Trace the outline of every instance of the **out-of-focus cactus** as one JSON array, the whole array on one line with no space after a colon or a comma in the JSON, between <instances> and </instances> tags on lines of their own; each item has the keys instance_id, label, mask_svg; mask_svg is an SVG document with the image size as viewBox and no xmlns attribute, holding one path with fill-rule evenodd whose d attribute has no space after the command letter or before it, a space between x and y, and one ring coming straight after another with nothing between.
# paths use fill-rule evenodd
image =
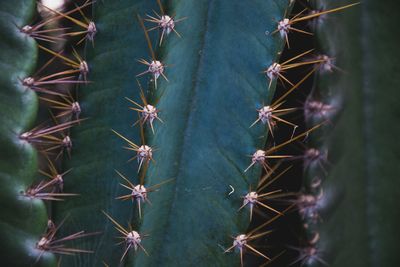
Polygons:
<instances>
[{"instance_id":1,"label":"out-of-focus cactus","mask_svg":"<svg viewBox=\"0 0 400 267\"><path fill-rule=\"evenodd\" d=\"M391 28L396 24L396 19L391 15L398 5L396 1L374 1L366 0L361 3L359 7L327 18L322 17L314 22L320 53L330 58L327 69L321 69L317 76L317 84L307 104L314 103L316 114L309 113L308 122L324 119L330 120L324 132L313 135L313 145L323 154L329 152L329 160L319 158L329 173L325 173L320 164L314 164L309 169L305 184L315 201L311 209L315 211L313 216L305 218L310 244L304 247L311 253L305 262L310 266L322 266L326 264L333 266L397 266L400 262L396 249L398 239L394 233L400 218L396 202L400 196L398 173L398 144L397 140L400 130L396 123L399 112L399 99L397 90L400 84L400 79L395 75L398 65L395 59L399 57ZM346 0L333 3L328 1L318 1L314 6L318 9L328 9L333 5L345 4Z\"/></svg>"}]
</instances>

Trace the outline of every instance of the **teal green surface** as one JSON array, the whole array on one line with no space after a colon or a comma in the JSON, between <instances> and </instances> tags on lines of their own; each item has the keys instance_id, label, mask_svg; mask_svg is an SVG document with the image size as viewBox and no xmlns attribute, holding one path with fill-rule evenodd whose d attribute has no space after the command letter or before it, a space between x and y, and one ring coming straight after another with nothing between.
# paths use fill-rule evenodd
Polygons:
<instances>
[{"instance_id":1,"label":"teal green surface","mask_svg":"<svg viewBox=\"0 0 400 267\"><path fill-rule=\"evenodd\" d=\"M84 229L88 231L103 231L102 235L75 242L75 246L96 251L90 254L62 258L65 266L99 266L103 261L111 266L118 266L124 249L123 245L116 246L118 233L100 210L105 211L124 226L131 220L138 232L150 234L143 241L143 245L148 252L148 257L141 251L129 254L125 266L235 266L240 264L239 253L223 254L224 250L232 244L231 236L245 232L249 224L247 211L238 212L242 198L252 183L253 188L262 171L257 166L244 175L244 170L251 162L250 156L258 148L263 148L266 140L266 128L262 126L248 128L257 117L257 110L272 97L273 89L268 91L266 77L260 72L276 60L283 47L283 40L277 35L267 35L266 31L272 32L287 8L289 1L171 1L168 6L170 14L176 14L176 18L188 17L177 25L176 30L182 35L181 39L172 33L164 42L165 46L160 51L163 60L168 66L165 71L170 82L158 80L158 90L153 90L163 124L156 122L154 136L147 130L146 138L150 145L156 148L146 181L146 186L157 184L171 178L175 179L161 186L158 191L149 194L151 205L145 204L142 221L138 222L136 206L129 201L123 202L114 198L130 192L119 185L120 180L114 170L119 170L137 184L137 163L126 161L135 154L122 148L126 143L110 131L114 129L137 144L141 143L138 127L130 127L137 119L137 115L128 110L129 103L123 97L129 97L139 101L139 90L134 76L147 69L135 60L142 58L150 61L150 55L142 31L136 18L136 14L144 15L158 9L155 1L98 1L94 7L94 19L98 29L94 49L88 45L86 58L91 69L89 78L93 83L79 90L79 98L83 110L82 115L90 118L72 131L74 147L71 160L67 160L66 168L74 168L65 179L64 191L77 193L81 195L56 206L56 215L60 219L70 214L63 231L67 233ZM139 78L143 86L147 88L150 77ZM228 197L232 185L236 192ZM155 33L151 38L156 48Z\"/></svg>"},{"instance_id":2,"label":"teal green surface","mask_svg":"<svg viewBox=\"0 0 400 267\"><path fill-rule=\"evenodd\" d=\"M397 122L400 114L400 101L398 89L400 85L400 78L397 74L400 70L397 59L400 55L397 44L399 37L392 32L396 28L397 19L393 11L398 9L398 1L386 0L382 1L364 0L360 5L328 17L318 30L318 35L326 52L336 59L335 65L344 70L321 78L320 84L325 92L325 100L341 99L344 107L334 131L325 134L334 166L323 185L327 203L323 216L323 221L318 227L320 233L324 259L333 267L384 266L400 266L396 230L400 222L400 213L397 205L400 195L398 174L400 173L399 158L400 143L397 141L400 134L400 128ZM348 4L348 1L340 1L326 6L330 7Z\"/></svg>"},{"instance_id":3,"label":"teal green surface","mask_svg":"<svg viewBox=\"0 0 400 267\"><path fill-rule=\"evenodd\" d=\"M70 257L63 257L63 266L103 266L103 261L111 266L118 266L123 250L123 246L117 246L119 233L115 230L111 221L100 211L104 210L125 227L138 214L130 201L123 202L114 198L118 196L129 192L119 185L121 181L115 171L117 170L129 177L136 179L137 167L136 162L127 163L132 154L122 147L126 145L119 137L112 133L111 129L118 131L135 142L140 143L139 128L132 126L137 119L137 115L128 109L130 103L123 98L128 97L140 102L139 91L136 81L136 75L145 70L144 66L138 63L137 59L148 57L148 50L144 35L137 20L137 14L149 13L153 10L157 10L156 1L141 0L143 1L97 1L93 7L93 19L96 24L98 32L95 37L94 48L89 42L86 48L87 54L82 55L89 65L90 71L88 78L92 83L78 88L78 97L82 110L81 117L89 119L72 129L71 135L73 146L71 159L65 159L64 169L73 169L65 178L64 191L81 194L56 205L54 210L57 220L61 220L68 216L66 223L61 230L63 235L83 230L87 232L93 232L102 231L100 235L85 238L71 242L71 246L94 251L94 254L81 254Z\"/></svg>"},{"instance_id":4,"label":"teal green surface","mask_svg":"<svg viewBox=\"0 0 400 267\"><path fill-rule=\"evenodd\" d=\"M282 17L287 7L287 1L171 1L171 12L178 17L188 17L176 27L183 37L170 36L162 53L164 62L173 65L165 71L170 82L160 81L156 94L160 96L158 104L164 124L158 124L151 142L158 149L155 153L155 163L150 166L147 181L151 184L157 184L169 178L174 178L173 182L163 185L159 191L150 195L152 206L146 206L140 231L150 233L143 243L150 256L140 253L129 266L240 266L239 253L224 254L224 249L232 245L231 237L245 232L248 226L248 212L237 212L243 199L239 198L248 191L250 185L254 188L261 171L258 166L243 174L251 160L249 156L258 148L264 148L266 129L259 125L253 128L248 128L257 117L256 109L272 97L273 90L268 91L266 77L260 73L274 61L284 45L278 36L265 35L266 31L274 31L275 21ZM230 185L235 188L235 193L229 196Z\"/></svg>"},{"instance_id":5,"label":"teal green surface","mask_svg":"<svg viewBox=\"0 0 400 267\"><path fill-rule=\"evenodd\" d=\"M40 252L35 249L36 243L46 229L47 221L47 213L43 201L33 201L21 196L21 192L25 191L35 180L38 168L36 151L31 145L19 140L19 135L31 128L36 117L38 103L36 94L22 86L19 80L31 75L36 64L37 50L34 40L20 33L16 25L23 26L29 23L35 9L35 1L19 0L15 1L1 1L0 6L0 105L1 109L0 126L0 204L0 234L1 238L0 255L3 266L31 266L36 260ZM52 255L45 253L38 264L42 266L48 266L55 261Z\"/></svg>"}]
</instances>

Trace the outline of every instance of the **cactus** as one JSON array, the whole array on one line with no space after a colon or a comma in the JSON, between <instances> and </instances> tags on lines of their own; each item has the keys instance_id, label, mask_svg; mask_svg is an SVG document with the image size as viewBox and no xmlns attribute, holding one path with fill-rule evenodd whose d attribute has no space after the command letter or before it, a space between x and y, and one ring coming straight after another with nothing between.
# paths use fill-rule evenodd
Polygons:
<instances>
[{"instance_id":1,"label":"cactus","mask_svg":"<svg viewBox=\"0 0 400 267\"><path fill-rule=\"evenodd\" d=\"M316 162L308 169L305 180L306 191L309 197L314 199L314 209L320 218L305 217L306 233L310 241L304 246L310 250L315 249L313 256L303 251L303 259L307 266L322 266L326 264L330 266L397 266L400 262L395 250L396 242L393 232L399 220L396 204L399 195L397 187L398 182L395 162L399 159L395 154L398 129L393 123L398 108L395 102L397 93L395 89L400 80L385 70L397 68L392 59L398 54L391 39L393 35L384 29L395 23L394 18L386 15L398 5L393 1L374 2L376 1L362 1L360 7L343 12L315 23L317 38L320 52L332 58L331 67L318 73L313 94L309 98L308 105L313 101L319 112L308 115L308 122L312 124L322 116L329 120L331 125L328 129L312 136L312 144L323 154L329 152L329 162L323 156L319 159L328 171L327 175ZM332 4L327 1L319 1L313 4L315 8L329 8ZM344 0L333 5L344 4ZM345 27L346 31L336 30ZM374 47L379 43L379 48Z\"/></svg>"},{"instance_id":2,"label":"cactus","mask_svg":"<svg viewBox=\"0 0 400 267\"><path fill-rule=\"evenodd\" d=\"M4 2L0 4L1 14L0 18L1 22L0 30L2 38L1 45L1 97L0 104L2 108L1 124L3 129L0 134L1 150L1 172L0 176L1 188L0 196L2 205L1 220L1 236L2 244L1 255L4 260L4 264L10 266L22 266L36 257L38 252L34 249L37 238L42 234L43 228L47 223L46 206L40 201L30 201L22 197L20 193L33 183L38 168L37 155L32 146L21 141L18 136L30 128L35 120L38 106L38 100L34 91L26 91L19 81L19 79L30 75L34 69L37 57L37 47L33 39L25 38L13 24L26 25L32 17L35 9L34 1L22 1ZM55 257L48 255L41 260L42 266L50 266L55 263Z\"/></svg>"},{"instance_id":3,"label":"cactus","mask_svg":"<svg viewBox=\"0 0 400 267\"><path fill-rule=\"evenodd\" d=\"M268 264L285 253L274 254L262 248L272 230L269 224L279 222L297 203L306 228L307 244L294 262L304 264L325 263L325 257L319 257L319 250L326 241L337 217L326 223L322 223L309 215L305 202L318 202L327 195L336 197L334 188L340 188L345 167L339 161L325 180L320 168L327 159L327 154L310 148L302 158L306 167L304 194L289 193L283 188L269 190L269 186L290 170L285 161L298 158L278 152L285 146L303 140L312 134L311 139L316 141L322 133L324 143L341 138L344 121L352 118L352 114L342 119L352 109L344 109L331 139L325 129L336 123L330 110L317 120L304 113L310 124L309 129L299 133L298 126L285 116L299 109L285 105L286 98L314 75L323 97L331 97L331 92L352 99L353 95L336 90L326 92L325 85L348 84L349 78L341 73L324 75L322 71L330 68L327 57L310 58L314 51L305 51L284 62L278 60L285 45L289 48L297 44L290 41L291 32L308 33L297 27L299 22L314 19L323 20L326 15L346 9L355 5L346 3L309 14L289 15L294 1L283 0L242 2L238 1L87 1L78 1L65 10L56 10L39 3L37 7L50 14L35 24L31 23L36 3L29 1L0 4L2 11L0 31L5 40L2 44L2 92L1 105L11 116L1 118L4 130L0 139L5 152L1 159L2 204L1 235L5 242L1 254L6 266L236 266L251 265L247 258L251 252ZM338 51L329 49L343 34L325 34L333 23L316 23L317 38L322 41L321 50L331 54ZM36 117L39 99L51 112L43 124ZM292 134L289 140L275 142L277 126ZM308 69L300 80L292 80L286 73L304 68ZM328 255L336 253L335 239L331 237ZM273 203L274 198L295 204L282 207ZM337 58L337 64L353 59L353 54ZM349 212L342 208L353 196L338 204L339 212ZM59 49L66 43L74 43L73 49ZM342 264L343 254L339 250L336 264ZM306 101L305 112L311 103L320 107L320 102ZM394 258L382 258L388 265L396 262ZM338 172L342 178L335 182L330 178ZM304 254L304 249L313 249L311 258ZM276 84L283 84L274 97ZM337 146L331 155L340 154ZM39 63L34 70L39 50ZM357 72L358 82L364 77ZM321 126L326 118L330 122Z\"/></svg>"},{"instance_id":4,"label":"cactus","mask_svg":"<svg viewBox=\"0 0 400 267\"><path fill-rule=\"evenodd\" d=\"M127 142L110 132L110 128L140 146L142 142L139 127L130 127L137 119L135 112L130 112L127 107L135 105L123 98L129 98L140 104L140 89L134 77L146 70L145 66L134 61L142 58L148 61L151 56L145 37L135 14L143 15L155 10L160 14L160 9L155 1L143 1L123 4L115 2L97 3L93 9L99 30L94 49L88 49L87 59L92 70L90 77L93 83L81 92L82 106L86 116L91 118L76 132L76 149L69 166L75 168L65 185L73 192L80 192L81 197L70 200L60 205L60 219L68 212L74 223L93 231L112 228L113 222L99 212L103 210L122 226L133 217L133 227L140 233L149 233L142 243L149 256L142 252L128 259L129 264L144 265L183 265L188 262L189 254L191 264L210 265L236 264L239 256L222 253L233 241L229 236L245 232L248 225L248 214L237 211L241 204L240 197L261 174L258 168L243 173L251 159L245 156L264 146L265 138L258 139L264 132L263 127L249 127L256 114L255 110L263 101L267 102L273 93L265 94L266 79L259 72L274 61L283 44L281 38L266 38L265 33L266 29L275 27L273 19L281 16L287 7L286 1L279 2L279 6L259 1L249 6L245 3L189 2L177 2L166 10L170 14L176 14L177 19L187 17L184 21L177 23L176 28L182 38L173 35L165 36L161 48L151 31L152 47L157 53L155 57L168 65L165 69L168 82L160 76L157 82L157 89L144 90L149 102L156 103L162 123L154 122L154 134L147 128L144 142L156 148L153 154L155 162L150 162L144 185L149 186L173 179L148 196L152 204L141 203L142 220L131 201L122 202L114 198L130 192L118 184L124 182L114 170L118 171L134 184L140 183L137 173L138 166L125 164L127 160L136 154L122 152L121 147ZM105 258L82 255L90 264L99 265L101 261L114 265L121 259L123 248L114 246L116 233L110 230L100 237L89 240L97 246L97 253ZM111 40L119 40L125 47L116 51ZM147 84L147 76L138 77L141 84ZM247 66L239 72L234 66ZM94 132L98 142L91 142ZM105 162L100 169L96 162ZM232 186L236 192L229 196ZM252 77L250 82L243 77ZM87 217L88 212L96 215ZM225 29L231 29L229 36ZM94 182L97 189L92 190Z\"/></svg>"}]
</instances>

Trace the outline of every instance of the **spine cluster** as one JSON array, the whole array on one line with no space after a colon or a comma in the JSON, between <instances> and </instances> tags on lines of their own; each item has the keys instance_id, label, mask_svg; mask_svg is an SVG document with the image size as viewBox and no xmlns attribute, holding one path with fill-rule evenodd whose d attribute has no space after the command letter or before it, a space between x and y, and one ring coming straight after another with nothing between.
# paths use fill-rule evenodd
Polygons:
<instances>
[{"instance_id":1,"label":"spine cluster","mask_svg":"<svg viewBox=\"0 0 400 267\"><path fill-rule=\"evenodd\" d=\"M73 136L71 136L71 128L85 122L81 116L82 110L81 103L77 100L78 90L84 90L85 85L90 82L87 78L90 72L88 64L79 53L82 47L80 44L88 42L93 43L97 31L95 23L86 17L85 11L92 6L93 1L86 1L81 5L62 11L64 7L51 8L38 2L37 7L42 18L37 22L31 25L17 25L19 32L26 38L31 38L35 40L39 49L39 62L49 59L37 68L36 72L30 76L20 78L20 82L26 93L32 92L38 95L41 104L40 109L49 109L49 114L44 121L31 129L19 134L20 142L24 145L33 146L38 153L40 166L37 174L38 178L31 185L21 192L22 197L32 202L43 201L47 207L48 213L47 225L43 225L45 231L35 244L36 254L32 264L39 264L44 254L52 253L59 255L74 255L78 253L89 253L93 251L72 247L67 242L99 233L87 233L83 230L64 236L60 236L59 231L67 218L59 222L55 222L52 215L52 202L67 200L67 197L79 197L77 192L68 192L68 188L64 187L64 181L73 170L61 170L62 162L65 157L70 158L73 153ZM73 48L64 46L67 42L75 43ZM66 23L73 27L65 27ZM74 27L79 28L75 32ZM30 208L26 212L31 212Z\"/></svg>"},{"instance_id":2,"label":"spine cluster","mask_svg":"<svg viewBox=\"0 0 400 267\"><path fill-rule=\"evenodd\" d=\"M261 127L273 146L259 147L247 158L243 154L243 160L248 162L247 168L243 170L243 176L256 168L263 171L263 175L241 197L237 212L248 212L248 222L251 223L257 212L268 218L257 226L244 233L232 233L233 242L228 236L222 253L238 251L242 267L245 253L251 253L264 259L268 263L283 254L272 256L266 251L257 247L257 243L271 233L270 224L295 209L300 213L307 239L301 247L292 247L300 253L293 263L310 264L316 261L325 264L318 245L319 233L314 230L321 221L319 211L324 198L322 183L326 170L328 155L326 150L308 146L301 156L278 153L285 147L295 142L304 142L310 134L329 121L336 108L332 104L319 101L315 89L302 107L287 107L286 100L289 95L300 88L306 80L314 76L327 75L336 69L332 56L318 53L313 49L301 53L283 62L270 62L270 66L259 66L265 77L265 90L269 93L278 82L284 88L272 102L253 109L255 120L247 122L250 129ZM28 91L38 95L43 107L50 109L50 114L44 122L29 130L17 134L21 144L34 147L40 156L43 167L39 168L39 178L21 192L19 196L27 200L44 202L51 212L51 201L63 201L71 197L79 197L79 192L69 192L63 181L72 170L62 170L62 161L73 156L74 138L71 134L71 128L85 122L83 104L77 100L78 90L85 90L85 85L89 83L91 69L82 52L87 44L94 47L97 31L96 23L86 16L88 10L94 5L93 1L87 0L82 5L74 6L68 10L54 9L38 3L44 18L33 25L17 25L19 33L37 41L41 58L49 58L33 75L19 78L20 85ZM177 28L187 18L178 18L166 12L160 0L156 0L160 10L143 17L136 15L149 47L149 57L138 59L135 64L143 64L143 71L136 74L140 100L126 98L127 107L138 116L133 129L140 130L141 140L131 140L116 129L112 129L113 133L126 142L126 149L133 153L131 160L137 161L134 179L116 170L125 194L114 197L121 201L131 201L137 211L138 223L142 223L143 205L151 204L151 195L163 185L174 179L167 179L158 184L148 184L146 177L149 166L154 163L154 156L160 148L154 147L146 141L146 136L153 135L164 124L162 112L139 82L150 77L150 89L160 91L159 78L169 82L167 74L169 66L164 63L154 50L153 43L158 47L164 45L173 34L181 38ZM44 254L73 255L93 251L70 246L66 242L94 235L99 233L87 233L83 230L64 236L59 236L60 230L67 218L55 223L49 211L47 225L43 225L45 231L35 244L35 264L42 260ZM292 33L314 35L298 27L299 23L310 21L313 25L320 23L327 14L345 9L355 4L329 10L313 10L308 8L295 15L285 14L277 20L275 29L267 29L270 34L265 38L276 38L289 49L297 44L290 42ZM113 223L123 246L120 262L124 260L130 252L140 250L148 254L141 241L149 235L138 230L139 226L129 224L125 227L104 210L105 217ZM302 159L307 179L301 193L289 193L282 189L270 189L271 185L291 169L291 162L296 159ZM311 128L301 133L297 133L299 126L286 116L303 109L305 119ZM275 144L276 130L279 126L289 130L291 137L283 142ZM286 73L299 68L306 70L304 76L297 81L291 80ZM152 41L149 34L153 31L159 31L158 39ZM277 200L288 204L283 208L275 204ZM65 47L65 43L74 43L74 47ZM289 10L293 1L288 1Z\"/></svg>"}]
</instances>

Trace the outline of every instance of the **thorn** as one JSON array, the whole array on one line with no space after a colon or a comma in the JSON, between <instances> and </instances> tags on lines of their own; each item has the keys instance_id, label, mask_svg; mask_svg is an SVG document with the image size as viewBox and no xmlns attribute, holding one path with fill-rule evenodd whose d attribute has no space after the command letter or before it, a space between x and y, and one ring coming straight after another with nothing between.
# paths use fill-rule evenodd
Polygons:
<instances>
[{"instance_id":1,"label":"thorn","mask_svg":"<svg viewBox=\"0 0 400 267\"><path fill-rule=\"evenodd\" d=\"M120 262L122 262L128 252L132 247L136 253L139 248L143 250L146 255L148 255L147 252L141 244L142 240L142 238L146 236L145 235L141 235L137 232L133 230L129 231L127 230L123 227L109 215L106 212L102 211L104 215L105 214L108 219L112 221L115 226L115 229L123 235L119 237L124 238L125 247L126 247L122 256L120 260Z\"/></svg>"}]
</instances>

